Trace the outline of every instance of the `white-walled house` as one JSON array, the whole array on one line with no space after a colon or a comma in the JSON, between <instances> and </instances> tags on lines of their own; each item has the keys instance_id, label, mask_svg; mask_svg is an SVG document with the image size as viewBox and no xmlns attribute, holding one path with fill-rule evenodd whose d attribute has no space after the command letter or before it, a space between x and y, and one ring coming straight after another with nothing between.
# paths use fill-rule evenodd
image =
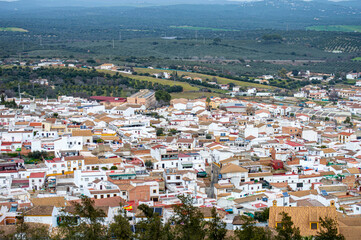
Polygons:
<instances>
[{"instance_id":1,"label":"white-walled house","mask_svg":"<svg viewBox=\"0 0 361 240\"><path fill-rule=\"evenodd\" d=\"M30 174L29 179L29 185L30 189L39 190L44 186L46 174L45 172L34 172Z\"/></svg>"}]
</instances>

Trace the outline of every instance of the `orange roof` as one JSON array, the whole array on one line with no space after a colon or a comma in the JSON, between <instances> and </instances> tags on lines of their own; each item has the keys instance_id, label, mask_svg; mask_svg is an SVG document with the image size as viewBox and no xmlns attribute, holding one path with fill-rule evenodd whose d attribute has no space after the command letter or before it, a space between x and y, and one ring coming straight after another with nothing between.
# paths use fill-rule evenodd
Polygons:
<instances>
[{"instance_id":1,"label":"orange roof","mask_svg":"<svg viewBox=\"0 0 361 240\"><path fill-rule=\"evenodd\" d=\"M42 123L35 122L31 122L29 125L29 126L34 127L39 127L37 126L41 127L42 125Z\"/></svg>"}]
</instances>

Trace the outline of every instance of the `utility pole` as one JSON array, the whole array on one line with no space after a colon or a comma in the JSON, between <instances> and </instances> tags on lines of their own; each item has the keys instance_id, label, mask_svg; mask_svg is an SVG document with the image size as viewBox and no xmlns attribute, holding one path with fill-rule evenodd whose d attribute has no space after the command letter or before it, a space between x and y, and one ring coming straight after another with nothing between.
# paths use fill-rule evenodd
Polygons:
<instances>
[{"instance_id":1,"label":"utility pole","mask_svg":"<svg viewBox=\"0 0 361 240\"><path fill-rule=\"evenodd\" d=\"M21 102L21 96L20 87L20 83L18 83L18 86L19 98Z\"/></svg>"}]
</instances>

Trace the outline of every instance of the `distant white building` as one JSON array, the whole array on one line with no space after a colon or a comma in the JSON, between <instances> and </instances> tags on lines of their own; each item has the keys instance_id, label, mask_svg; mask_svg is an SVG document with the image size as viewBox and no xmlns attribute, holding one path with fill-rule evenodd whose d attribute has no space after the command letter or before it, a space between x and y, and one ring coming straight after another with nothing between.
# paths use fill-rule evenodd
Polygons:
<instances>
[{"instance_id":1,"label":"distant white building","mask_svg":"<svg viewBox=\"0 0 361 240\"><path fill-rule=\"evenodd\" d=\"M273 76L271 75L263 75L263 77L262 75L263 79L268 80L273 79Z\"/></svg>"},{"instance_id":2,"label":"distant white building","mask_svg":"<svg viewBox=\"0 0 361 240\"><path fill-rule=\"evenodd\" d=\"M100 67L101 70L110 70L116 65L112 64L106 63L104 65L103 63Z\"/></svg>"},{"instance_id":3,"label":"distant white building","mask_svg":"<svg viewBox=\"0 0 361 240\"><path fill-rule=\"evenodd\" d=\"M354 80L359 78L360 76L360 74L358 73L350 73L346 75L346 79L350 80Z\"/></svg>"},{"instance_id":4,"label":"distant white building","mask_svg":"<svg viewBox=\"0 0 361 240\"><path fill-rule=\"evenodd\" d=\"M294 97L297 98L303 98L307 97L305 93L306 92L301 91L303 92L298 92L294 94Z\"/></svg>"}]
</instances>

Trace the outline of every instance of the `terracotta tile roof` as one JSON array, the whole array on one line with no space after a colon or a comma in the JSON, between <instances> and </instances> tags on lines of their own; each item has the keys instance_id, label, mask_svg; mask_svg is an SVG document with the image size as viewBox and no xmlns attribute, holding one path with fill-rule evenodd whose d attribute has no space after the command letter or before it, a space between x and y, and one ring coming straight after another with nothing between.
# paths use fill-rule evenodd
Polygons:
<instances>
[{"instance_id":1,"label":"terracotta tile roof","mask_svg":"<svg viewBox=\"0 0 361 240\"><path fill-rule=\"evenodd\" d=\"M45 206L46 205L42 206L37 206L33 207L26 211L25 210L24 216L52 216L52 214L54 206L48 206L50 205Z\"/></svg>"},{"instance_id":2,"label":"terracotta tile roof","mask_svg":"<svg viewBox=\"0 0 361 240\"><path fill-rule=\"evenodd\" d=\"M255 201L260 200L265 197L267 197L267 195L266 195L262 193L263 194L259 194L245 197L234 199L234 201L236 204L240 204L244 203L251 202Z\"/></svg>"},{"instance_id":3,"label":"terracotta tile roof","mask_svg":"<svg viewBox=\"0 0 361 240\"><path fill-rule=\"evenodd\" d=\"M30 200L34 206L50 206L61 207L65 207L66 203L66 201L64 197L45 197L43 198L34 198L30 199Z\"/></svg>"},{"instance_id":4,"label":"terracotta tile roof","mask_svg":"<svg viewBox=\"0 0 361 240\"><path fill-rule=\"evenodd\" d=\"M30 173L29 179L30 178L44 178L45 176L45 172L39 172L37 173Z\"/></svg>"},{"instance_id":5,"label":"terracotta tile roof","mask_svg":"<svg viewBox=\"0 0 361 240\"><path fill-rule=\"evenodd\" d=\"M288 193L292 196L301 197L307 196L312 194L313 195L318 195L318 194L317 190L302 190L304 191L290 192Z\"/></svg>"},{"instance_id":6,"label":"terracotta tile roof","mask_svg":"<svg viewBox=\"0 0 361 240\"><path fill-rule=\"evenodd\" d=\"M240 166L230 163L228 164L223 166L220 172L221 174L234 173L245 173L247 172L248 174L248 170Z\"/></svg>"},{"instance_id":7,"label":"terracotta tile roof","mask_svg":"<svg viewBox=\"0 0 361 240\"><path fill-rule=\"evenodd\" d=\"M31 122L29 125L29 126L34 127L41 127L42 125L42 123L35 122Z\"/></svg>"},{"instance_id":8,"label":"terracotta tile roof","mask_svg":"<svg viewBox=\"0 0 361 240\"><path fill-rule=\"evenodd\" d=\"M360 174L360 172L358 168L354 167L355 168L351 168L345 169L351 174Z\"/></svg>"},{"instance_id":9,"label":"terracotta tile roof","mask_svg":"<svg viewBox=\"0 0 361 240\"><path fill-rule=\"evenodd\" d=\"M67 161L80 160L84 160L84 157L82 156L71 156L67 157L64 157L64 160Z\"/></svg>"},{"instance_id":10,"label":"terracotta tile roof","mask_svg":"<svg viewBox=\"0 0 361 240\"><path fill-rule=\"evenodd\" d=\"M337 151L331 148L327 148L320 150L322 151L326 154L329 153L333 153L337 152Z\"/></svg>"},{"instance_id":11,"label":"terracotta tile roof","mask_svg":"<svg viewBox=\"0 0 361 240\"><path fill-rule=\"evenodd\" d=\"M235 188L234 187L234 185L230 183L231 184L220 184L216 183L215 185L214 183L214 187L218 189Z\"/></svg>"},{"instance_id":12,"label":"terracotta tile roof","mask_svg":"<svg viewBox=\"0 0 361 240\"><path fill-rule=\"evenodd\" d=\"M72 132L72 136L80 136L84 137L89 136L93 136L93 134L91 130L73 130Z\"/></svg>"},{"instance_id":13,"label":"terracotta tile roof","mask_svg":"<svg viewBox=\"0 0 361 240\"><path fill-rule=\"evenodd\" d=\"M311 223L318 222L320 217L324 218L327 217L337 220L337 216L336 207L332 206L328 207L312 207L308 206L296 207L271 206L270 209L269 221L269 225L271 228L275 228L277 222L281 222L282 217L281 213L284 212L288 214L291 217L295 227L298 227L302 236L309 236L317 234L317 229L311 229Z\"/></svg>"}]
</instances>

